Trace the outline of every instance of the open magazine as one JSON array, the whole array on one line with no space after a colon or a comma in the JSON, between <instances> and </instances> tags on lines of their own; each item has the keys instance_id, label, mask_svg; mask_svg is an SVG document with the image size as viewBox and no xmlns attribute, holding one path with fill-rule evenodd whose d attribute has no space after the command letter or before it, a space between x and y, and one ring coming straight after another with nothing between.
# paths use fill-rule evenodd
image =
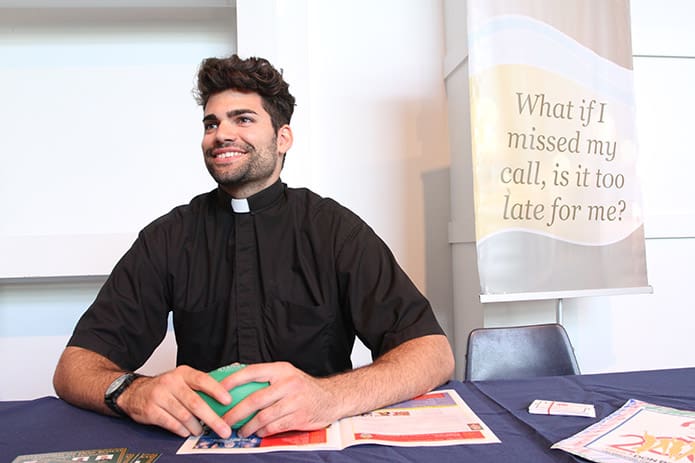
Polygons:
<instances>
[{"instance_id":1,"label":"open magazine","mask_svg":"<svg viewBox=\"0 0 695 463\"><path fill-rule=\"evenodd\" d=\"M551 448L561 449L598 463L646 462L653 463L690 463L695 461L695 411L688 411L665 407L630 399L618 410L597 423L570 437L554 444Z\"/></svg>"},{"instance_id":2,"label":"open magazine","mask_svg":"<svg viewBox=\"0 0 695 463\"><path fill-rule=\"evenodd\" d=\"M321 430L289 432L263 438L254 437L239 438L234 430L230 438L224 440L209 430L202 435L188 438L176 453L180 454L211 453L255 453L292 450L308 451L313 450L340 450L349 446L364 444L375 444L399 446L432 446L495 443L501 442L494 434L475 414L453 389L431 392L407 401L361 415L342 419Z\"/></svg>"}]
</instances>

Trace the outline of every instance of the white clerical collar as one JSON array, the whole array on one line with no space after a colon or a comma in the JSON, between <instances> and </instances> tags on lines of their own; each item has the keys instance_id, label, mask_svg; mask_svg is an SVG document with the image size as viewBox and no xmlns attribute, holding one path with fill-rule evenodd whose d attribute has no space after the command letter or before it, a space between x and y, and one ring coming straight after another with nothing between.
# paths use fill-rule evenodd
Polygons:
<instances>
[{"instance_id":1,"label":"white clerical collar","mask_svg":"<svg viewBox=\"0 0 695 463\"><path fill-rule=\"evenodd\" d=\"M250 208L247 199L239 199L231 198L231 204L232 208L235 213L248 213L250 212Z\"/></svg>"}]
</instances>

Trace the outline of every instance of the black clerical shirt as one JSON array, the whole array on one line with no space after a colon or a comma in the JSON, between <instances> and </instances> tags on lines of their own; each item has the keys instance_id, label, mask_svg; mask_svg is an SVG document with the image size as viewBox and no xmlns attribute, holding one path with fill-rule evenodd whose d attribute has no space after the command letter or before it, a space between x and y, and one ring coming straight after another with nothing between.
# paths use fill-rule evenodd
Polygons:
<instances>
[{"instance_id":1,"label":"black clerical shirt","mask_svg":"<svg viewBox=\"0 0 695 463\"><path fill-rule=\"evenodd\" d=\"M220 189L195 197L188 205L177 207L142 230L130 250L120 260L93 303L79 321L68 344L96 351L125 369L134 370L143 364L166 335L168 314L171 310L178 350L176 362L206 371L237 361L244 363L288 361L311 375L322 376L351 369L350 357L356 333L375 357L414 337L443 333L428 303L395 261L387 246L358 216L337 203L305 189L291 189L279 181L248 199L248 212L234 212L230 197Z\"/></svg>"}]
</instances>

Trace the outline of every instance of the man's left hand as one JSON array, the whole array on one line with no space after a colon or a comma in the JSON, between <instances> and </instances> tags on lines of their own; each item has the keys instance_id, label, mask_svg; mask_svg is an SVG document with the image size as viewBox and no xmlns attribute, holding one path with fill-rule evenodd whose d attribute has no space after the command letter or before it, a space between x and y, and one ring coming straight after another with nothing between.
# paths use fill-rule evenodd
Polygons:
<instances>
[{"instance_id":1,"label":"man's left hand","mask_svg":"<svg viewBox=\"0 0 695 463\"><path fill-rule=\"evenodd\" d=\"M249 365L225 378L221 384L228 390L251 381L269 382L270 386L252 393L224 415L223 419L230 424L240 421L254 412L259 412L239 430L239 435L243 437L253 434L262 437L291 430L312 430L324 428L341 417L338 398L331 391L330 380L314 378L286 362L274 362Z\"/></svg>"}]
</instances>

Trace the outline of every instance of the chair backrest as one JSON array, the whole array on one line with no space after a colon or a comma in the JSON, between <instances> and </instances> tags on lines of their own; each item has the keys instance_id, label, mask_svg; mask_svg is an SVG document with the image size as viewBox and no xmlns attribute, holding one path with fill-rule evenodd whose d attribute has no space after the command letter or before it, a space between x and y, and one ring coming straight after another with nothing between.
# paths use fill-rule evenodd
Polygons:
<instances>
[{"instance_id":1,"label":"chair backrest","mask_svg":"<svg viewBox=\"0 0 695 463\"><path fill-rule=\"evenodd\" d=\"M502 379L514 379L543 376L552 376L580 374L573 348L565 330L560 324L543 324L539 325L475 329L471 332L468 339L466 373L466 380L471 381Z\"/></svg>"}]
</instances>

